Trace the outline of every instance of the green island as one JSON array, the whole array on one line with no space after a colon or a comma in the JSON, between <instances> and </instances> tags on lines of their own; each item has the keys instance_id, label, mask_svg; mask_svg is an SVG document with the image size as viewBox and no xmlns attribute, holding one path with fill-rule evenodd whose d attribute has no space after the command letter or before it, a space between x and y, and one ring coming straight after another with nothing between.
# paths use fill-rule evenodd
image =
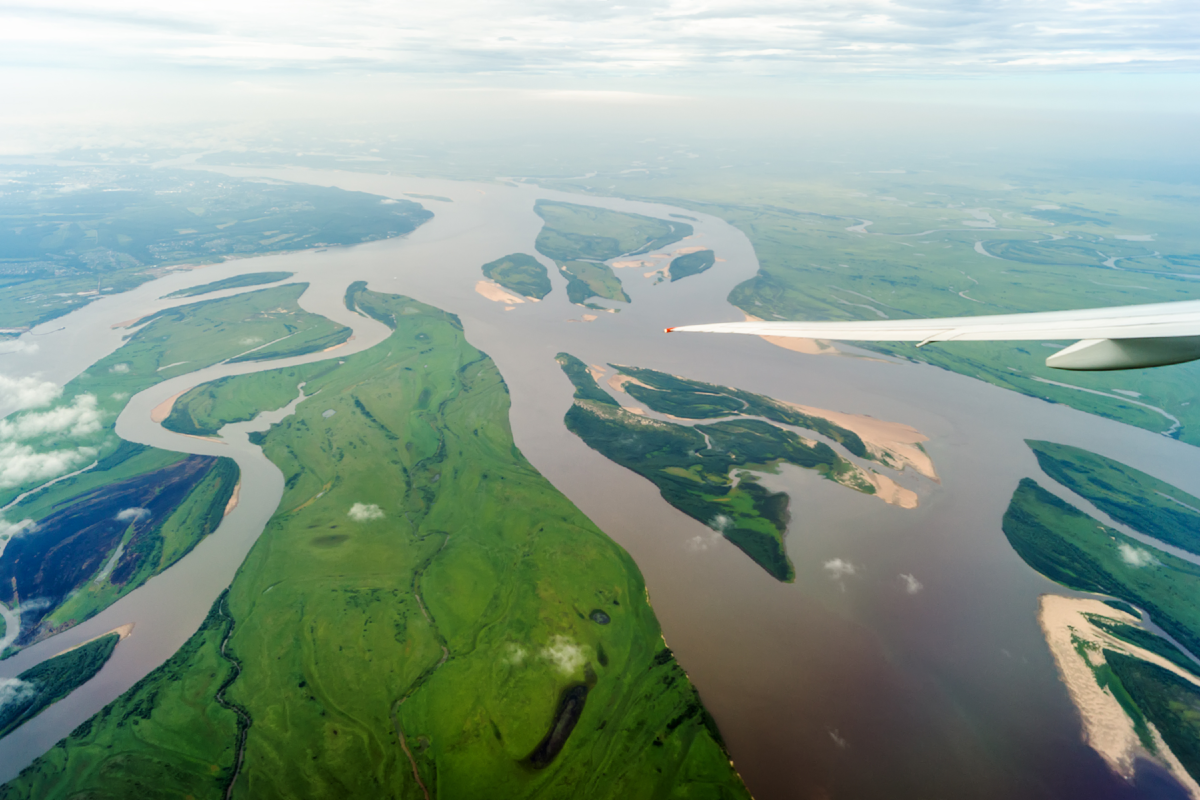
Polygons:
<instances>
[{"instance_id":1,"label":"green island","mask_svg":"<svg viewBox=\"0 0 1200 800\"><path fill-rule=\"evenodd\" d=\"M697 252L685 254L673 259L669 265L668 272L671 282L677 281L690 276L702 273L713 267L716 261L715 253L711 250L702 250Z\"/></svg>"},{"instance_id":2,"label":"green island","mask_svg":"<svg viewBox=\"0 0 1200 800\"><path fill-rule=\"evenodd\" d=\"M158 276L170 265L211 263L260 254L351 244L404 235L433 216L415 202L388 200L369 194L301 184L284 184L234 178L191 170L156 169L142 166L22 166L5 174L5 190L0 199L0 330L11 335L67 313L105 294L126 291Z\"/></svg>"},{"instance_id":3,"label":"green island","mask_svg":"<svg viewBox=\"0 0 1200 800\"><path fill-rule=\"evenodd\" d=\"M1141 659L1106 649L1103 653L1106 663L1133 707L1135 730L1138 729L1136 715L1143 715L1153 723L1166 744L1193 778L1200 781L1200 688L1170 671ZM1150 749L1153 753L1157 749L1151 745Z\"/></svg>"},{"instance_id":4,"label":"green island","mask_svg":"<svg viewBox=\"0 0 1200 800\"><path fill-rule=\"evenodd\" d=\"M284 499L233 582L194 637L174 656L1 789L0 798L123 798L146 791L193 798L355 796L438 797L748 798L698 695L664 643L636 564L526 462L511 440L506 386L491 361L467 342L457 318L413 300L353 288L349 303L394 328L386 342L344 359L237 377L209 410L211 419L244 414L240 404L224 411L221 397L255 398L263 411L293 398L299 382L311 396L261 438L265 454L285 473Z\"/></svg>"},{"instance_id":5,"label":"green island","mask_svg":"<svg viewBox=\"0 0 1200 800\"><path fill-rule=\"evenodd\" d=\"M600 388L584 363L571 354L559 353L558 362L575 387L575 401L565 418L567 428L604 456L651 481L669 504L720 533L779 581L791 582L796 574L783 543L789 517L789 495L764 489L756 480L754 472L771 472L782 462L817 471L827 477L863 493L874 494L875 488L862 471L823 442L805 440L795 433L759 418L729 419L691 426L652 419L626 410ZM763 411L762 416L797 425L801 421L784 413L785 407L770 398L694 382L650 370L614 365L618 372L643 383L626 382L622 389L658 412L691 419L735 416ZM842 431L862 449L862 442L851 432Z\"/></svg>"},{"instance_id":6,"label":"green island","mask_svg":"<svg viewBox=\"0 0 1200 800\"><path fill-rule=\"evenodd\" d=\"M1102 524L1044 489L1031 479L1025 478L1020 483L1004 516L1003 531L1016 552L1035 570L1056 582L1075 590L1108 595L1125 601L1146 611L1161 628L1192 653L1200 653L1200 607L1194 601L1200 594L1200 567L1144 544Z\"/></svg>"},{"instance_id":7,"label":"green island","mask_svg":"<svg viewBox=\"0 0 1200 800\"><path fill-rule=\"evenodd\" d=\"M168 298L186 298L230 289L250 287L282 281L292 277L294 273L283 271L247 273L176 291L164 296Z\"/></svg>"},{"instance_id":8,"label":"green island","mask_svg":"<svg viewBox=\"0 0 1200 800\"><path fill-rule=\"evenodd\" d=\"M7 701L0 706L0 738L4 737L54 703L63 698L92 678L105 665L121 636L114 632L105 635L46 660L23 672L7 685Z\"/></svg>"},{"instance_id":9,"label":"green island","mask_svg":"<svg viewBox=\"0 0 1200 800\"><path fill-rule=\"evenodd\" d=\"M503 287L522 295L539 300L545 297L552 289L547 268L532 256L522 253L515 253L485 264L482 268L483 274Z\"/></svg>"},{"instance_id":10,"label":"green island","mask_svg":"<svg viewBox=\"0 0 1200 800\"><path fill-rule=\"evenodd\" d=\"M1168 483L1121 463L1079 448L1043 441L1027 440L1043 471L1051 478L1089 501L1114 519L1146 535L1191 553L1200 554L1200 500Z\"/></svg>"},{"instance_id":11,"label":"green island","mask_svg":"<svg viewBox=\"0 0 1200 800\"><path fill-rule=\"evenodd\" d=\"M570 303L583 304L592 296L629 303L629 298L612 268L603 262L624 255L635 255L663 247L691 235L694 229L685 223L667 221L639 215L559 202L537 201L535 211L546 222L537 238L535 246L538 252L554 260L568 282L567 290Z\"/></svg>"},{"instance_id":12,"label":"green island","mask_svg":"<svg viewBox=\"0 0 1200 800\"><path fill-rule=\"evenodd\" d=\"M665 151L649 158L671 167L655 174L623 174L616 164L588 179L543 179L545 186L592 196L608 182L603 194L671 204L720 218L740 229L752 243L761 268L757 276L733 289L729 300L744 312L766 320L868 320L1033 312L1200 298L1200 244L1194 223L1195 190L1173 182L1081 175L1066 181L1002 162L974 164L968 175L932 162L927 168L891 174L803 164L782 156L768 166L746 163L727 170L698 158L686 164ZM1200 405L1194 402L1200 364L1118 373L1063 372L1045 366L1045 358L1070 342L1020 343L957 342L917 348L908 344L865 344L870 349L928 363L1022 393L1200 444Z\"/></svg>"}]
</instances>

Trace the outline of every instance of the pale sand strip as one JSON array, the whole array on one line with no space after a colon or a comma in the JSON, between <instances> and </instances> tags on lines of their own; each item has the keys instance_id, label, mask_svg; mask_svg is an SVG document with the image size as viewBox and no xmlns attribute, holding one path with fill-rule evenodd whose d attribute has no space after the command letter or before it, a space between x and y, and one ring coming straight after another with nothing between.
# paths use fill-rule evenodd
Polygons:
<instances>
[{"instance_id":1,"label":"pale sand strip","mask_svg":"<svg viewBox=\"0 0 1200 800\"><path fill-rule=\"evenodd\" d=\"M171 397L159 404L151 411L150 418L152 423L160 423L168 418L173 408L174 403L188 390L184 390Z\"/></svg>"},{"instance_id":2,"label":"pale sand strip","mask_svg":"<svg viewBox=\"0 0 1200 800\"><path fill-rule=\"evenodd\" d=\"M128 623L118 627L73 646L66 649L54 655L54 657L68 653L105 636L115 633L119 635L119 641L124 639L131 635L135 627L135 623Z\"/></svg>"},{"instance_id":3,"label":"pale sand strip","mask_svg":"<svg viewBox=\"0 0 1200 800\"><path fill-rule=\"evenodd\" d=\"M871 453L884 463L901 471L906 466L911 466L919 473L935 481L940 482L931 458L924 450L919 447L919 443L930 440L927 436L907 424L883 421L866 415L855 415L778 401L807 415L821 418L852 431L858 435Z\"/></svg>"},{"instance_id":4,"label":"pale sand strip","mask_svg":"<svg viewBox=\"0 0 1200 800\"><path fill-rule=\"evenodd\" d=\"M1084 613L1090 613L1135 626L1141 620L1093 599L1074 598L1047 594L1040 598L1038 620L1055 661L1059 675L1081 716L1083 741L1094 749L1116 773L1128 779L1133 777L1136 758L1147 758L1164 764L1195 800L1200 800L1200 785L1189 775L1152 725L1148 724L1160 755L1151 755L1142 747L1131 720L1110 691L1099 686L1091 669L1105 663L1101 647L1134 656L1168 670L1200 687L1200 679L1159 656L1115 638L1092 624ZM1092 643L1096 648L1086 648L1083 656L1076 650L1073 637Z\"/></svg>"},{"instance_id":5,"label":"pale sand strip","mask_svg":"<svg viewBox=\"0 0 1200 800\"><path fill-rule=\"evenodd\" d=\"M475 291L482 296L492 301L515 305L522 304L527 301L538 302L535 298L524 297L509 291L493 281L487 280L479 280L475 286Z\"/></svg>"},{"instance_id":6,"label":"pale sand strip","mask_svg":"<svg viewBox=\"0 0 1200 800\"><path fill-rule=\"evenodd\" d=\"M239 480L237 484L236 484L222 515L227 517L238 505L240 494L241 481Z\"/></svg>"},{"instance_id":7,"label":"pale sand strip","mask_svg":"<svg viewBox=\"0 0 1200 800\"><path fill-rule=\"evenodd\" d=\"M112 329L125 329L133 326L139 322L143 317L137 317L131 319L113 324L109 327Z\"/></svg>"},{"instance_id":8,"label":"pale sand strip","mask_svg":"<svg viewBox=\"0 0 1200 800\"><path fill-rule=\"evenodd\" d=\"M322 352L328 352L339 348L344 346L349 343L355 340L356 336L352 334L346 341L323 349Z\"/></svg>"},{"instance_id":9,"label":"pale sand strip","mask_svg":"<svg viewBox=\"0 0 1200 800\"><path fill-rule=\"evenodd\" d=\"M919 496L913 491L901 486L889 477L872 471L864 470L860 467L859 469L864 479L876 488L875 495L887 503L906 509L916 508L919 504Z\"/></svg>"}]
</instances>

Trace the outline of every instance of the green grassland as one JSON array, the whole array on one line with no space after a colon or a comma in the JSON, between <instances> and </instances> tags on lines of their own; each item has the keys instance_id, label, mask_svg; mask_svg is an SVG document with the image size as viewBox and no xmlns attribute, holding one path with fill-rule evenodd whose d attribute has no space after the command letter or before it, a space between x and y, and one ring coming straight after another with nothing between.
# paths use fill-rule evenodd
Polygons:
<instances>
[{"instance_id":1,"label":"green grassland","mask_svg":"<svg viewBox=\"0 0 1200 800\"><path fill-rule=\"evenodd\" d=\"M85 466L93 458L102 459L116 451L120 441L112 431L113 423L129 397L161 381L230 359L250 360L316 351L348 339L351 330L300 308L296 301L308 284L290 284L219 299L209 300L167 309L149 318L120 348L91 366L65 386L58 409L89 401L80 399L87 395L93 398L99 422L87 430L49 434L29 440L29 445L42 453L67 447L75 449L77 466ZM0 504L5 504L37 483L0 487ZM32 415L44 411L40 409L25 412ZM9 418L19 423L20 414Z\"/></svg>"},{"instance_id":2,"label":"green grassland","mask_svg":"<svg viewBox=\"0 0 1200 800\"><path fill-rule=\"evenodd\" d=\"M1027 440L1042 469L1047 475L1091 502L1114 519L1144 534L1189 552L1200 554L1200 499L1180 490L1172 485L1126 465L1082 449L1043 441Z\"/></svg>"},{"instance_id":3,"label":"green grassland","mask_svg":"<svg viewBox=\"0 0 1200 800\"><path fill-rule=\"evenodd\" d=\"M412 201L384 201L377 196L331 188L243 180L188 170L177 171L133 166L61 167L23 165L0 169L5 184L0 209L0 328L23 328L63 315L105 293L126 291L156 276L155 269L173 264L219 262L228 258L334 245L347 245L406 234L433 215Z\"/></svg>"},{"instance_id":4,"label":"green grassland","mask_svg":"<svg viewBox=\"0 0 1200 800\"><path fill-rule=\"evenodd\" d=\"M137 797L192 797L198 800L222 800L234 768L239 729L236 712L215 699L234 673L235 663L221 656L221 646L232 625L222 608L225 598L222 594L199 629L170 659L64 738L17 777L0 788L0 800L43 800L86 797L116 800Z\"/></svg>"},{"instance_id":5,"label":"green grassland","mask_svg":"<svg viewBox=\"0 0 1200 800\"><path fill-rule=\"evenodd\" d=\"M645 216L558 202L538 201L534 210L546 221L534 245L539 252L553 259L568 281L568 297L572 303L582 304L593 296L624 302L630 301L613 269L602 262L624 255L634 255L660 248L691 235L694 229L686 223L665 221Z\"/></svg>"},{"instance_id":6,"label":"green grassland","mask_svg":"<svg viewBox=\"0 0 1200 800\"><path fill-rule=\"evenodd\" d=\"M566 415L566 427L599 453L654 483L668 503L722 534L776 579L787 582L794 580L794 568L786 553L783 540L789 518L787 494L770 492L757 483L749 470L770 471L781 461L808 468L865 493L874 493L874 487L859 478L856 468L823 442L807 443L796 434L759 419L727 420L692 427L651 419L624 410L598 386L583 361L562 352L556 358L575 387L575 403ZM795 423L789 409L769 398L683 379L650 370L619 366L618 371L657 388L648 388L627 382L625 391L658 412L691 419L752 415ZM845 434L862 446L858 436L839 428Z\"/></svg>"},{"instance_id":7,"label":"green grassland","mask_svg":"<svg viewBox=\"0 0 1200 800\"><path fill-rule=\"evenodd\" d=\"M714 266L716 257L713 250L703 250L697 252L685 254L672 260L668 269L668 273L672 282L697 274L703 273Z\"/></svg>"},{"instance_id":8,"label":"green grassland","mask_svg":"<svg viewBox=\"0 0 1200 800\"><path fill-rule=\"evenodd\" d=\"M1168 640L1143 628L1116 621L1104 616L1093 614L1087 614L1088 619L1095 625L1123 641L1161 656L1184 669L1200 676L1200 665L1190 659Z\"/></svg>"},{"instance_id":9,"label":"green grassland","mask_svg":"<svg viewBox=\"0 0 1200 800\"><path fill-rule=\"evenodd\" d=\"M191 297L224 290L249 287L278 282L290 278L294 273L283 271L275 271L273 272L265 272L247 273L181 290L166 295L167 298Z\"/></svg>"},{"instance_id":10,"label":"green grassland","mask_svg":"<svg viewBox=\"0 0 1200 800\"><path fill-rule=\"evenodd\" d=\"M1200 780L1200 690L1196 686L1162 667L1137 658L1105 649L1104 656L1107 664L1139 711L1153 722L1167 745L1194 779Z\"/></svg>"},{"instance_id":11,"label":"green grassland","mask_svg":"<svg viewBox=\"0 0 1200 800\"><path fill-rule=\"evenodd\" d=\"M105 664L119 640L118 634L112 633L93 640L76 648L48 659L16 676L21 688L14 690L15 696L0 707L0 738L4 737L54 703L70 694L74 689L91 679Z\"/></svg>"},{"instance_id":12,"label":"green grassland","mask_svg":"<svg viewBox=\"0 0 1200 800\"><path fill-rule=\"evenodd\" d=\"M1192 653L1200 653L1200 608L1194 600L1200 596L1200 567L1147 546L1104 525L1043 489L1032 479L1022 479L1003 518L1003 530L1011 545L1026 563L1045 576L1072 589L1109 595L1126 601L1146 611L1156 624Z\"/></svg>"},{"instance_id":13,"label":"green grassland","mask_svg":"<svg viewBox=\"0 0 1200 800\"><path fill-rule=\"evenodd\" d=\"M515 253L485 264L482 269L484 275L504 287L519 294L539 300L545 297L552 289L547 269L532 256L522 253Z\"/></svg>"},{"instance_id":14,"label":"green grassland","mask_svg":"<svg viewBox=\"0 0 1200 800\"><path fill-rule=\"evenodd\" d=\"M950 173L943 165L897 175L776 165L722 171L698 165L645 176L598 175L586 181L543 181L564 190L662 201L720 217L742 230L752 242L760 264L759 275L735 288L729 299L743 311L765 319L889 319L1031 312L1200 298L1200 244L1193 221L1196 194L1185 186L1045 174L979 165ZM1200 444L1200 404L1193 403L1200 363L1118 373L1069 373L1045 367L1044 360L1065 342L979 343L939 344L918 349L909 344L869 345L872 349L932 364L1040 398ZM1154 241L1131 241L1115 237L1152 235Z\"/></svg>"},{"instance_id":15,"label":"green grassland","mask_svg":"<svg viewBox=\"0 0 1200 800\"><path fill-rule=\"evenodd\" d=\"M165 668L114 703L6 787L4 797L124 797L131 787L162 785L175 796L219 797L236 762L237 712L252 720L245 740L245 764L233 787L233 797L747 797L692 686L663 643L644 585L630 557L597 529L520 456L508 427L508 391L491 361L467 342L455 317L405 298L354 290L350 304L378 319L393 321L394 335L330 369L327 362L236 378L218 398L208 417L221 419L220 396L256 398L264 409L278 404L283 386L319 391L261 439L266 453L285 474L285 493L278 510L230 587L227 617L234 623L225 653L239 665L222 667L220 645L225 623L219 610ZM146 733L138 736L124 720L135 716ZM109 772L120 772L120 784L107 782Z\"/></svg>"}]
</instances>

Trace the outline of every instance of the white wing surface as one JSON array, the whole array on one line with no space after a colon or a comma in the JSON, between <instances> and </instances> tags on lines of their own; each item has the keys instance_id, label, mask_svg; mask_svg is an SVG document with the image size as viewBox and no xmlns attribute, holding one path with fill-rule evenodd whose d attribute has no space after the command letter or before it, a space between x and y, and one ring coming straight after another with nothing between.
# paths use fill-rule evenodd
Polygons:
<instances>
[{"instance_id":1,"label":"white wing surface","mask_svg":"<svg viewBox=\"0 0 1200 800\"><path fill-rule=\"evenodd\" d=\"M851 322L779 322L757 321L680 326L666 329L670 332L742 333L752 335L850 341L910 341L922 346L933 342L972 341L1082 340L1046 359L1048 365L1056 368L1082 370L1109 370L1159 366L1200 359L1200 301L1176 302L1093 309L990 316Z\"/></svg>"}]
</instances>

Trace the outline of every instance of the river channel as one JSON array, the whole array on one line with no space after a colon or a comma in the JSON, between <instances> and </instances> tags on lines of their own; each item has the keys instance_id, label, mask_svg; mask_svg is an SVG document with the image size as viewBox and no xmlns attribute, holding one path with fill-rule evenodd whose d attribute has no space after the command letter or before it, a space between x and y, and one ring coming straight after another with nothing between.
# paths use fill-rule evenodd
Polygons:
<instances>
[{"instance_id":1,"label":"river channel","mask_svg":"<svg viewBox=\"0 0 1200 800\"><path fill-rule=\"evenodd\" d=\"M401 198L407 193L448 197L452 202L421 200L436 216L407 237L357 246L246 259L173 274L127 293L103 299L26 335L38 351L5 355L0 370L64 383L122 343L114 324L180 303L160 298L178 289L250 271L287 270L311 284L300 305L355 328L355 339L338 351L262 364L221 365L167 381L135 396L117 420L121 437L173 450L236 457L243 472L240 504L218 529L182 561L92 619L0 663L0 677L8 677L78 642L133 621L135 629L96 678L0 743L0 780L6 780L174 652L197 627L219 592L225 589L281 497L282 476L245 437L281 417L285 410L222 431L225 444L178 436L149 421L150 408L181 390L216 377L354 353L383 339L383 326L346 311L341 301L349 282L365 279L373 290L404 294L459 315L469 340L494 358L512 394L511 420L516 443L535 466L637 560L666 637L721 728L736 766L758 800L822 796L889 798L962 797L1175 797L1156 771L1148 769L1131 783L1117 777L1081 742L1079 718L1058 676L1036 619L1039 594L1064 591L1035 574L1010 550L999 523L1019 478L1042 476L1024 438L1048 439L1101 452L1200 495L1196 449L1165 437L1006 391L930 366L785 351L751 336L663 335L666 326L743 318L725 299L731 288L758 271L753 249L742 232L715 218L662 205L563 194L526 185L458 182L318 170L230 168L224 174L312 183ZM771 486L790 491L792 518L787 543L797 582L782 585L710 530L667 505L652 485L592 451L561 425L573 391L553 357L565 350L592 364L626 363L738 387L792 402L910 424L925 434L941 484L906 471L892 476L920 496L919 508L904 510L793 468L770 478ZM656 283L639 269L618 270L633 303L589 321L566 300L565 281L547 260L555 290L544 301L507 308L474 292L482 264L513 252L531 252L542 221L532 211L540 197L665 217L673 213L696 218L694 237L676 245L711 247L723 261L706 273L675 283ZM853 565L853 573L825 568L834 559Z\"/></svg>"}]
</instances>

